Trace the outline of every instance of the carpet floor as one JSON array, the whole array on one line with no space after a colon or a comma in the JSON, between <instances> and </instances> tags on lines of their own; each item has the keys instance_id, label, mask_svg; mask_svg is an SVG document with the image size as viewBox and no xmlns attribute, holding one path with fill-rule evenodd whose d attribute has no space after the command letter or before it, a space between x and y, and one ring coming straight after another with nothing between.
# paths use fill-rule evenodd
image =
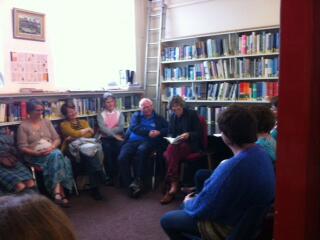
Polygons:
<instances>
[{"instance_id":1,"label":"carpet floor","mask_svg":"<svg viewBox=\"0 0 320 240\"><path fill-rule=\"evenodd\" d=\"M134 240L163 240L168 239L162 229L159 222L162 215L168 211L173 210L178 208L181 202L181 198L168 205L163 206L159 202L162 195L159 191L149 192L143 195L138 199L130 199L123 190L111 187L104 187L101 189L107 200L102 201L96 201L91 198L88 192L81 192L79 197L71 197L72 207L65 210L74 225L76 233L77 239L82 240L121 240L125 239Z\"/></svg>"}]
</instances>

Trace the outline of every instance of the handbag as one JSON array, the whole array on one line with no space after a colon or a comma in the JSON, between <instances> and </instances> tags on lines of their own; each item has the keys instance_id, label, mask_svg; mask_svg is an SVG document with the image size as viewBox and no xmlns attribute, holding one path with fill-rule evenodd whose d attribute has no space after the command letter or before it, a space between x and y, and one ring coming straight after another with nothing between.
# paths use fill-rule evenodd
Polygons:
<instances>
[{"instance_id":1,"label":"handbag","mask_svg":"<svg viewBox=\"0 0 320 240\"><path fill-rule=\"evenodd\" d=\"M69 146L69 151L74 157L79 158L79 153L89 157L94 157L96 154L99 148L100 143L94 138L78 138L70 143Z\"/></svg>"}]
</instances>

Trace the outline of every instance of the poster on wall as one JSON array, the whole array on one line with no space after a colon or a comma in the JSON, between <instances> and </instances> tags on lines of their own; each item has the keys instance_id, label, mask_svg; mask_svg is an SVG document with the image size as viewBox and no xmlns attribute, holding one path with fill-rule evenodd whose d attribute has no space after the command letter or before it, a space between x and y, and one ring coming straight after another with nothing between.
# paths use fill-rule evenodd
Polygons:
<instances>
[{"instance_id":1,"label":"poster on wall","mask_svg":"<svg viewBox=\"0 0 320 240\"><path fill-rule=\"evenodd\" d=\"M11 78L12 82L19 83L41 83L49 81L48 66L48 56L45 54L23 53L15 52L11 52Z\"/></svg>"}]
</instances>

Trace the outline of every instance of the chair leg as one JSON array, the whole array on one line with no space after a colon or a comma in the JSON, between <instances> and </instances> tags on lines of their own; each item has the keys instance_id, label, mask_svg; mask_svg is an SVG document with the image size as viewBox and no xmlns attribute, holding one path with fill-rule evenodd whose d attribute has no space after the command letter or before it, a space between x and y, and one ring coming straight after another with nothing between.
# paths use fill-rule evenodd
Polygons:
<instances>
[{"instance_id":1,"label":"chair leg","mask_svg":"<svg viewBox=\"0 0 320 240\"><path fill-rule=\"evenodd\" d=\"M73 181L73 186L77 197L78 195L79 197L79 193L77 185L75 179L71 180Z\"/></svg>"},{"instance_id":2,"label":"chair leg","mask_svg":"<svg viewBox=\"0 0 320 240\"><path fill-rule=\"evenodd\" d=\"M153 162L153 169L152 184L152 190L154 191L155 190L155 186L156 174L156 167L157 161L156 157L154 157Z\"/></svg>"}]
</instances>

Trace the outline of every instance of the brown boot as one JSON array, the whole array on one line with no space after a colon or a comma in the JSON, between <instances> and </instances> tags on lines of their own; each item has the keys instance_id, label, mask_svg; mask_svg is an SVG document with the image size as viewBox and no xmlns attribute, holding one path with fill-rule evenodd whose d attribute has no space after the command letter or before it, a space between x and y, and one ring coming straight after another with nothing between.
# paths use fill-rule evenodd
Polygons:
<instances>
[{"instance_id":1,"label":"brown boot","mask_svg":"<svg viewBox=\"0 0 320 240\"><path fill-rule=\"evenodd\" d=\"M178 192L179 188L179 183L177 181L173 181L171 184L171 186L169 192L169 193L174 195Z\"/></svg>"},{"instance_id":2,"label":"brown boot","mask_svg":"<svg viewBox=\"0 0 320 240\"><path fill-rule=\"evenodd\" d=\"M175 195L168 192L167 192L160 201L161 204L169 204L174 199Z\"/></svg>"}]
</instances>

